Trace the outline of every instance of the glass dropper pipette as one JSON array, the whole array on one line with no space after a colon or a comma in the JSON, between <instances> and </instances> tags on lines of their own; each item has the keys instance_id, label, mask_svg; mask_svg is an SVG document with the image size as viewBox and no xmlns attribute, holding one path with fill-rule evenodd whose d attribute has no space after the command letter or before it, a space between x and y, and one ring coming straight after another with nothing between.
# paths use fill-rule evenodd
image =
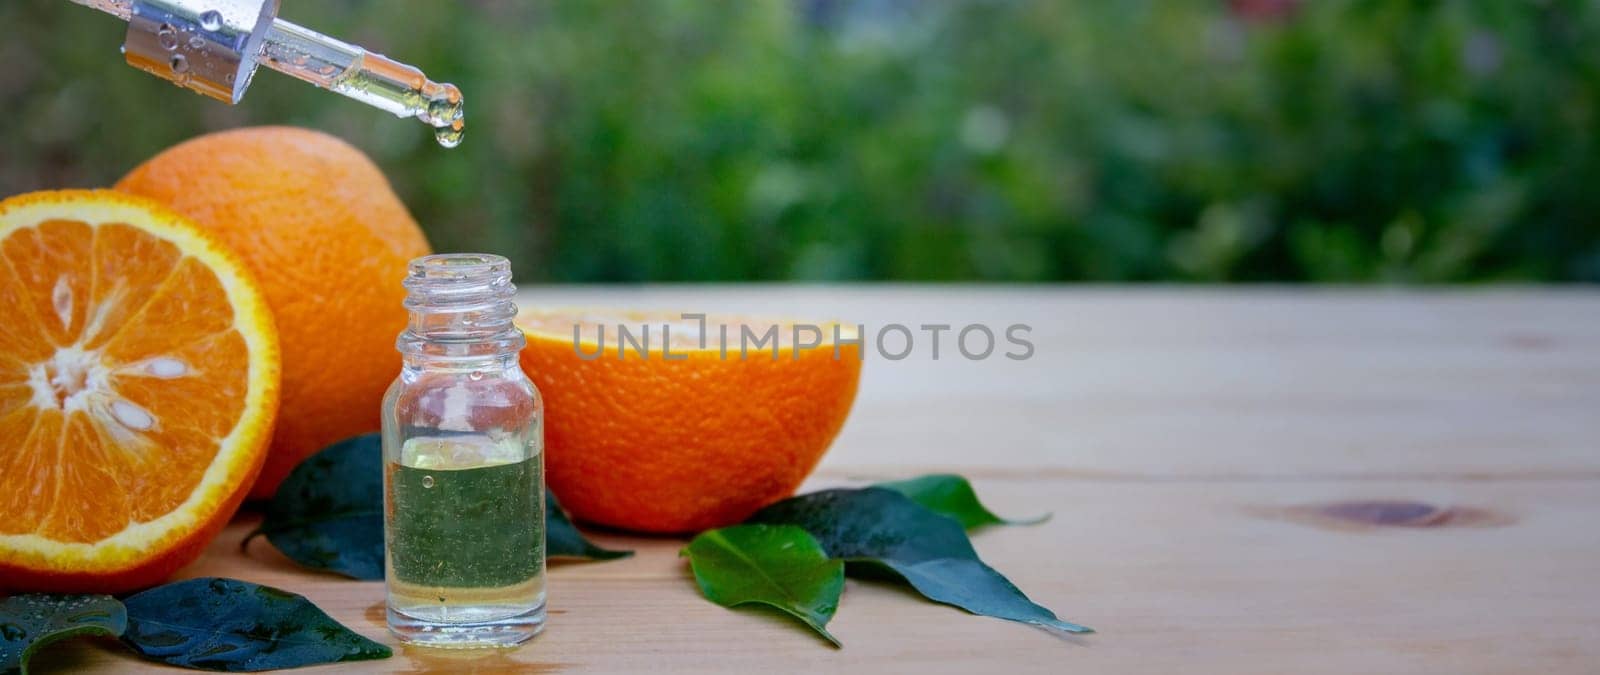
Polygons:
<instances>
[{"instance_id":1,"label":"glass dropper pipette","mask_svg":"<svg viewBox=\"0 0 1600 675\"><path fill-rule=\"evenodd\" d=\"M276 17L278 0L71 0L125 20L130 24L124 49L128 63L179 85L229 103L237 103L248 87L257 63L404 118L413 117L434 128L436 140L445 147L458 146L464 133L463 96L453 84L432 82L418 69Z\"/></svg>"}]
</instances>

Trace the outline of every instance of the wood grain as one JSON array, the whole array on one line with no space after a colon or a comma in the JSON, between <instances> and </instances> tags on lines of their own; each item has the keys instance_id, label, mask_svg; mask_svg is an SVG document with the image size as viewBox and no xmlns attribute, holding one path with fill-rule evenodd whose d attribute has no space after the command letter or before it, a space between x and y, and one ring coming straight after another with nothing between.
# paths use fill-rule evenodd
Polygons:
<instances>
[{"instance_id":1,"label":"wood grain","mask_svg":"<svg viewBox=\"0 0 1600 675\"><path fill-rule=\"evenodd\" d=\"M1056 514L1044 526L985 530L973 538L981 555L1040 603L1101 632L1070 639L924 602L898 588L851 580L832 630L846 645L838 651L773 613L719 608L699 598L677 551L684 542L598 533L602 545L638 549L637 557L612 563L560 563L551 570L551 626L535 643L513 652L455 653L397 649L396 658L347 668L391 672L757 672L826 671L1224 673L1595 672L1600 655L1600 391L1600 294L1576 291L1512 290L1437 292L949 287L774 287L535 288L523 291L522 305L624 305L840 318L868 323L1029 323L1038 352L1029 362L869 358L853 418L807 489L942 470L967 473L993 508L1006 515ZM300 591L357 631L392 644L381 626L382 585L300 572L262 541L241 554L236 546L256 516L245 515L184 576L232 576ZM40 673L149 668L114 648L89 649L80 644L54 646L35 660Z\"/></svg>"}]
</instances>

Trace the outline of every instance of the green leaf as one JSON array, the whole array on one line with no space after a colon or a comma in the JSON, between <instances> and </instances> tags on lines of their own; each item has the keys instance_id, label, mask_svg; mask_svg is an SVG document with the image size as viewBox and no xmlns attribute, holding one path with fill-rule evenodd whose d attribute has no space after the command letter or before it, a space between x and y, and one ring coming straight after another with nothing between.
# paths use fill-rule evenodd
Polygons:
<instances>
[{"instance_id":1,"label":"green leaf","mask_svg":"<svg viewBox=\"0 0 1600 675\"><path fill-rule=\"evenodd\" d=\"M851 561L875 563L892 570L926 598L979 614L1074 633L1093 632L1087 627L1061 620L1050 610L1031 601L1001 574L980 561L959 522L921 506L898 492L876 487L827 490L787 499L758 511L746 522L797 525L813 535L830 557Z\"/></svg>"},{"instance_id":2,"label":"green leaf","mask_svg":"<svg viewBox=\"0 0 1600 675\"><path fill-rule=\"evenodd\" d=\"M1042 523L1050 519L1050 513L1029 519L1002 519L981 503L968 480L960 476L952 474L930 474L911 479L879 483L875 486L899 492L919 504L937 513L954 518L967 530L994 524L1029 525Z\"/></svg>"},{"instance_id":3,"label":"green leaf","mask_svg":"<svg viewBox=\"0 0 1600 675\"><path fill-rule=\"evenodd\" d=\"M197 578L161 586L126 598L127 630L121 639L143 657L173 665L206 670L249 672L340 662L389 658L391 649L347 629L302 596L271 587L233 579Z\"/></svg>"},{"instance_id":4,"label":"green leaf","mask_svg":"<svg viewBox=\"0 0 1600 675\"><path fill-rule=\"evenodd\" d=\"M335 443L297 465L280 487L268 508L263 523L240 544L245 547L255 536L263 535L286 556L305 567L335 572L359 580L380 580L384 578L383 494L383 465L380 434L366 434ZM548 556L606 560L630 556L633 551L614 551L601 548L586 540L562 511L553 494L546 489L546 551Z\"/></svg>"},{"instance_id":5,"label":"green leaf","mask_svg":"<svg viewBox=\"0 0 1600 675\"><path fill-rule=\"evenodd\" d=\"M380 580L384 578L383 485L381 442L379 434L368 434L339 441L298 464L281 485L268 507L263 522L243 541L244 546L255 536L262 535L287 557L306 567L333 572L360 580Z\"/></svg>"},{"instance_id":6,"label":"green leaf","mask_svg":"<svg viewBox=\"0 0 1600 675\"><path fill-rule=\"evenodd\" d=\"M820 544L801 527L781 525L738 525L700 533L681 553L689 557L692 571L704 595L715 603L728 607L749 603L765 604L779 609L801 620L838 647L841 643L824 628L836 612L844 581L843 561L829 559Z\"/></svg>"},{"instance_id":7,"label":"green leaf","mask_svg":"<svg viewBox=\"0 0 1600 675\"><path fill-rule=\"evenodd\" d=\"M553 492L547 489L545 493L546 499L546 544L547 552L550 557L564 557L600 560L611 560L632 556L634 552L630 550L611 550L599 547L583 537L562 508Z\"/></svg>"},{"instance_id":8,"label":"green leaf","mask_svg":"<svg viewBox=\"0 0 1600 675\"><path fill-rule=\"evenodd\" d=\"M56 641L84 635L100 635L115 637L122 635L126 626L126 616L122 603L107 595L67 595L25 594L0 599L0 673L18 672L27 675L29 658L44 646Z\"/></svg>"}]
</instances>

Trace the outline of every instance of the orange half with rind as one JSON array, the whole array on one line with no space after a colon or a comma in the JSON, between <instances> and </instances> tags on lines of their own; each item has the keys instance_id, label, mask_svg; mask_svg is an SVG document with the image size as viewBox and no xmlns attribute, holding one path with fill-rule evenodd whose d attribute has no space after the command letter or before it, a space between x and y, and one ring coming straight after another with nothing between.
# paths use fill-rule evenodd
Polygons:
<instances>
[{"instance_id":1,"label":"orange half with rind","mask_svg":"<svg viewBox=\"0 0 1600 675\"><path fill-rule=\"evenodd\" d=\"M516 320L529 340L519 359L545 401L546 476L549 485L576 519L641 532L686 533L738 523L761 508L793 494L815 467L842 428L857 392L862 364L862 344L855 326L831 322L809 323L791 319L725 315L689 315L667 311L633 311L603 308L528 308Z\"/></svg>"},{"instance_id":2,"label":"orange half with rind","mask_svg":"<svg viewBox=\"0 0 1600 675\"><path fill-rule=\"evenodd\" d=\"M195 559L235 512L263 463L277 407L280 367L277 332L258 286L235 254L189 221L154 201L109 191L69 190L22 195L0 202L0 591L121 592L154 585Z\"/></svg>"}]
</instances>

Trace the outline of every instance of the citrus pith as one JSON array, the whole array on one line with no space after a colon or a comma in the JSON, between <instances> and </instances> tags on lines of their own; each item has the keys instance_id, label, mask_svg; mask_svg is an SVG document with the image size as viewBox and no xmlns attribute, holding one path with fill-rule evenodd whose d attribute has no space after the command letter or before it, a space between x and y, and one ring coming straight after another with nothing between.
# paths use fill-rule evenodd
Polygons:
<instances>
[{"instance_id":1,"label":"citrus pith","mask_svg":"<svg viewBox=\"0 0 1600 675\"><path fill-rule=\"evenodd\" d=\"M793 322L710 316L703 327L676 314L580 309L524 311L517 321L529 339L520 361L546 402L546 464L548 484L577 519L637 531L670 533L689 532L739 522L756 510L793 493L818 462L843 425L856 393L862 361L853 327L842 327L836 351L832 324L807 326L799 341L821 343L809 349L796 344ZM636 342L647 325L655 339L642 356L630 341L619 358L617 326L625 326ZM742 332L747 325L758 338L776 331L761 347L740 350ZM662 338L664 331L671 334L670 357ZM598 339L601 325L607 331L603 346Z\"/></svg>"},{"instance_id":2,"label":"citrus pith","mask_svg":"<svg viewBox=\"0 0 1600 675\"><path fill-rule=\"evenodd\" d=\"M0 589L63 592L120 592L156 584L195 558L234 513L262 464L277 405L279 359L276 332L258 286L235 254L178 215L155 202L110 191L71 190L24 195L0 202L0 401Z\"/></svg>"}]
</instances>

